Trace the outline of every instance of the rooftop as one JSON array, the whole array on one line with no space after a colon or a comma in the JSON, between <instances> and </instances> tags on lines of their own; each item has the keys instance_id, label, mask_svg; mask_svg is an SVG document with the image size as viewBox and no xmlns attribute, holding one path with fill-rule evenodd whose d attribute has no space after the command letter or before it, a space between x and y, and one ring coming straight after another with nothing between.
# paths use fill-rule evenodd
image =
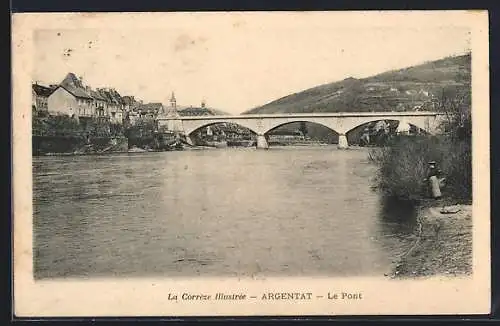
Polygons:
<instances>
[{"instance_id":1,"label":"rooftop","mask_svg":"<svg viewBox=\"0 0 500 326\"><path fill-rule=\"evenodd\" d=\"M32 88L37 95L40 96L48 97L53 91L53 89L49 87L47 87L40 85L36 84L32 84Z\"/></svg>"},{"instance_id":2,"label":"rooftop","mask_svg":"<svg viewBox=\"0 0 500 326\"><path fill-rule=\"evenodd\" d=\"M92 99L92 97L86 90L81 80L73 73L68 73L61 83L60 84L61 88L62 87L72 94L76 97L90 99Z\"/></svg>"},{"instance_id":3,"label":"rooftop","mask_svg":"<svg viewBox=\"0 0 500 326\"><path fill-rule=\"evenodd\" d=\"M154 112L156 113L163 109L163 104L158 102L156 103L150 103L140 104L135 107L136 110L143 112Z\"/></svg>"}]
</instances>

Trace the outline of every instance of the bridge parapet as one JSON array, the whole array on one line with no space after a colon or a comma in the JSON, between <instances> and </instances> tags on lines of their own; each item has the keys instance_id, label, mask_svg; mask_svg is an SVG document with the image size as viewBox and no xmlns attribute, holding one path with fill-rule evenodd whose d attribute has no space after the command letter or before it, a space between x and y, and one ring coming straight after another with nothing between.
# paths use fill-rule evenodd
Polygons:
<instances>
[{"instance_id":1,"label":"bridge parapet","mask_svg":"<svg viewBox=\"0 0 500 326\"><path fill-rule=\"evenodd\" d=\"M258 135L264 135L276 128L283 125L294 122L309 122L322 125L341 135L345 135L351 130L359 126L370 122L382 120L397 120L414 125L430 133L436 133L437 128L445 115L437 112L419 111L417 112L359 112L337 113L304 113L282 114L265 114L243 115L227 116L229 115L209 116L182 116L175 119L181 123L185 134L188 135L200 128L218 123L235 123L247 128ZM166 118L162 118L160 123L164 123L170 119Z\"/></svg>"},{"instance_id":2,"label":"bridge parapet","mask_svg":"<svg viewBox=\"0 0 500 326\"><path fill-rule=\"evenodd\" d=\"M211 116L205 115L197 116L163 117L160 119L169 120L175 119L188 120L203 120L208 118L213 119L232 119L236 120L241 119L256 119L300 117L304 118L313 117L393 117L416 116L431 116L444 115L446 114L433 111L404 111L402 112L384 111L382 112L333 112L301 113L289 113L267 114L253 114L231 115L217 115Z\"/></svg>"}]
</instances>

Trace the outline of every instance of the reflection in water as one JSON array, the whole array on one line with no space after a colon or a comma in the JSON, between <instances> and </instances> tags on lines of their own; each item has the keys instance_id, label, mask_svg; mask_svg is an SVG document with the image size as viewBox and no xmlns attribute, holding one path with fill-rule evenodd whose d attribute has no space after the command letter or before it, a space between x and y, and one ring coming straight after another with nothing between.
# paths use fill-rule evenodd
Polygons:
<instances>
[{"instance_id":1,"label":"reflection in water","mask_svg":"<svg viewBox=\"0 0 500 326\"><path fill-rule=\"evenodd\" d=\"M392 253L393 262L397 261L397 258L405 255L408 249L414 244L415 238L415 230L417 222L417 211L415 206L413 203L406 201L402 201L380 195L379 203L380 201L378 217L379 222L378 224L380 239L380 243L386 252Z\"/></svg>"},{"instance_id":2,"label":"reflection in water","mask_svg":"<svg viewBox=\"0 0 500 326\"><path fill-rule=\"evenodd\" d=\"M370 187L376 167L368 162L366 150L339 151L329 147L272 148L268 152L249 149L225 149L215 150L71 157L34 157L34 265L36 278L75 276L144 276L148 275L185 276L199 275L208 276L337 275L381 275L389 270L394 253L412 227L410 222L403 225L392 218L393 214ZM396 215L407 216L410 212L398 211Z\"/></svg>"},{"instance_id":3,"label":"reflection in water","mask_svg":"<svg viewBox=\"0 0 500 326\"><path fill-rule=\"evenodd\" d=\"M381 196L380 203L380 210L379 217L381 220L381 225L385 226L389 228L388 233L393 234L407 235L413 232L416 225L417 211L414 203L407 201L403 201L393 198Z\"/></svg>"}]
</instances>

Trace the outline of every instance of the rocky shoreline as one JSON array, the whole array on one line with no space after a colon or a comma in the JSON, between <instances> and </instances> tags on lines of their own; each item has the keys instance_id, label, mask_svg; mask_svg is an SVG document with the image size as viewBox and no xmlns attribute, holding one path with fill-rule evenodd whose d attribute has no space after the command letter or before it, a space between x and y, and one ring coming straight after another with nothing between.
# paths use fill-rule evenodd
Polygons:
<instances>
[{"instance_id":1,"label":"rocky shoreline","mask_svg":"<svg viewBox=\"0 0 500 326\"><path fill-rule=\"evenodd\" d=\"M411 246L406 250L394 264L390 277L395 278L426 277L439 275L446 276L466 276L472 274L472 205L463 205L445 206L452 209L453 213L442 213L443 205L421 206L417 218L417 225Z\"/></svg>"}]
</instances>

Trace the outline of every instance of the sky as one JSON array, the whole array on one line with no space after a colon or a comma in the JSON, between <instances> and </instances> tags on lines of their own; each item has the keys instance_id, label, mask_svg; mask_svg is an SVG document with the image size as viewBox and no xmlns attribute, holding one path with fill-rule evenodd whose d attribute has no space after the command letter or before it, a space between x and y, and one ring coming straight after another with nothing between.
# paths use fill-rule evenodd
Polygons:
<instances>
[{"instance_id":1,"label":"sky","mask_svg":"<svg viewBox=\"0 0 500 326\"><path fill-rule=\"evenodd\" d=\"M264 19L241 15L218 15L209 19L177 18L170 21L166 19L152 26L121 20L122 24L100 24L97 28L91 24L79 26L58 26L37 30L34 35L35 59L33 80L43 84L59 83L69 71L82 77L85 83L93 87L114 87L122 95L133 95L145 102L167 102L174 91L178 104L198 106L203 99L211 107L236 114L295 92L319 85L344 79L348 77L363 78L389 70L402 68L452 55L462 54L470 50L469 29L456 25L390 24L373 26L356 24L344 19L342 23L330 17L308 15L283 18L272 15Z\"/></svg>"}]
</instances>

